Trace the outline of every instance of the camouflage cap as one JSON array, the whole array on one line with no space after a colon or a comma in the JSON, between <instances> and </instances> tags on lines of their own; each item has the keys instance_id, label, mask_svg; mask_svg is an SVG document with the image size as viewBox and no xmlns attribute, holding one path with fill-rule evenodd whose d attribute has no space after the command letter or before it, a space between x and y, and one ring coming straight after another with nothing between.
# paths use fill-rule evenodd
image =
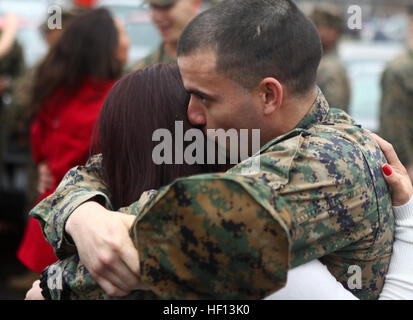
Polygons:
<instances>
[{"instance_id":1,"label":"camouflage cap","mask_svg":"<svg viewBox=\"0 0 413 320\"><path fill-rule=\"evenodd\" d=\"M144 0L145 2L150 4L153 5L163 7L172 5L178 1L179 0Z\"/></svg>"},{"instance_id":2,"label":"camouflage cap","mask_svg":"<svg viewBox=\"0 0 413 320\"><path fill-rule=\"evenodd\" d=\"M344 22L343 15L340 9L335 5L325 3L327 4L321 4L316 6L310 16L310 17L316 25L323 24L332 27L334 27L341 31L343 30Z\"/></svg>"}]
</instances>

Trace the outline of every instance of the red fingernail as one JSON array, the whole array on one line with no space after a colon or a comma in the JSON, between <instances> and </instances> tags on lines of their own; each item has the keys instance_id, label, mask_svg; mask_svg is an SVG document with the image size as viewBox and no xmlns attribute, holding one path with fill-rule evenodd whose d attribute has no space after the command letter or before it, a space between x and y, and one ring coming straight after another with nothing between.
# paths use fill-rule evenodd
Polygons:
<instances>
[{"instance_id":1,"label":"red fingernail","mask_svg":"<svg viewBox=\"0 0 413 320\"><path fill-rule=\"evenodd\" d=\"M382 168L383 173L387 176L390 176L391 175L393 171L391 167L389 166L391 165L385 164Z\"/></svg>"}]
</instances>

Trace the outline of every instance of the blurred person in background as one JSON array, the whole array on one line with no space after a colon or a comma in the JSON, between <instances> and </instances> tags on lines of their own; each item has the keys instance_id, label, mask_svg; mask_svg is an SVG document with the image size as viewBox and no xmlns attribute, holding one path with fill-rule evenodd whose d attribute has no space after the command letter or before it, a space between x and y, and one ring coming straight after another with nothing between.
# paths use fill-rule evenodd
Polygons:
<instances>
[{"instance_id":1,"label":"blurred person in background","mask_svg":"<svg viewBox=\"0 0 413 320\"><path fill-rule=\"evenodd\" d=\"M98 9L88 11L74 19L51 49L36 71L30 105L32 109L31 142L33 157L38 169L38 182L37 189L40 195L39 201L53 192L66 172L74 166L84 164L89 156L89 148L91 140L92 130L107 94L121 73L128 57L129 40L120 22L114 20L106 9ZM38 222L30 217L17 255L20 261L32 271L39 273L46 267L57 260L51 246L45 241ZM33 278L38 278L38 274L31 277L27 276L27 286L25 290L30 287Z\"/></svg>"},{"instance_id":2,"label":"blurred person in background","mask_svg":"<svg viewBox=\"0 0 413 320\"><path fill-rule=\"evenodd\" d=\"M15 39L18 27L18 17L14 14L10 13L5 18L3 27L0 33L0 125L0 187L1 185L3 170L3 157L6 140L6 108L7 96L11 91L17 77L18 77L25 71L25 64L23 54L23 50L19 43Z\"/></svg>"},{"instance_id":3,"label":"blurred person in background","mask_svg":"<svg viewBox=\"0 0 413 320\"><path fill-rule=\"evenodd\" d=\"M33 91L34 81L36 71L41 62L40 61L28 70L17 80L12 93L12 104L6 115L8 127L7 130L7 147L20 150L20 153L27 159L25 166L28 177L28 184L26 194L26 198L27 206L31 207L39 195L36 190L37 176L37 169L33 162L30 147L30 125L28 125L29 119L31 112L30 106L31 102L31 95ZM47 23L49 18L41 25L40 29L49 49L57 42L63 31L75 17L83 11L78 10L62 11L62 28L49 29ZM26 208L26 211L31 208Z\"/></svg>"},{"instance_id":4,"label":"blurred person in background","mask_svg":"<svg viewBox=\"0 0 413 320\"><path fill-rule=\"evenodd\" d=\"M34 162L30 147L30 117L32 114L31 102L36 73L38 68L42 62L41 60L28 70L17 80L12 93L12 104L5 116L7 121L6 146L7 150L12 149L19 152L25 160L25 172L27 179L27 183L24 194L23 213L29 211L39 197L39 193L37 189L38 177L37 166ZM40 30L48 46L49 50L53 47L65 29L75 17L84 11L72 9L63 11L61 19L62 23L62 28L50 29L48 23L50 16L48 16L45 22L40 26ZM33 272L29 271L25 273L11 278L8 284L9 288L19 291L24 291L28 284L37 274ZM5 225L12 223L4 222ZM6 208L9 206L5 204Z\"/></svg>"},{"instance_id":5,"label":"blurred person in background","mask_svg":"<svg viewBox=\"0 0 413 320\"><path fill-rule=\"evenodd\" d=\"M320 4L312 11L311 18L316 26L322 42L323 52L323 56L318 69L317 76L317 83L329 103L330 107L339 108L349 113L350 93L350 87L349 80L346 69L337 52L337 47L339 40L344 28L343 16L339 9L334 5L330 4Z\"/></svg>"},{"instance_id":6,"label":"blurred person in background","mask_svg":"<svg viewBox=\"0 0 413 320\"><path fill-rule=\"evenodd\" d=\"M413 182L413 126L412 122L413 116L413 5L409 5L407 9L409 23L408 28L409 28L407 46L403 53L390 62L384 70L381 81L382 95L380 113L380 135L391 143L392 143L401 161L406 167Z\"/></svg>"},{"instance_id":7,"label":"blurred person in background","mask_svg":"<svg viewBox=\"0 0 413 320\"><path fill-rule=\"evenodd\" d=\"M186 26L200 11L202 0L144 0L149 4L151 17L161 36L162 42L159 48L146 57L136 63L132 68L134 70L140 69L144 67L158 63L176 63L177 55L177 48L178 40L183 30Z\"/></svg>"}]
</instances>

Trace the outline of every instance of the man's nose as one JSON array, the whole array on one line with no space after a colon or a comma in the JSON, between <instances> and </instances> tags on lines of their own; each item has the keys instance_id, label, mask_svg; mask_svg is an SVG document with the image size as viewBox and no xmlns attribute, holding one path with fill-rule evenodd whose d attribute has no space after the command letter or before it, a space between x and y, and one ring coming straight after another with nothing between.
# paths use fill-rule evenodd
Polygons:
<instances>
[{"instance_id":1,"label":"man's nose","mask_svg":"<svg viewBox=\"0 0 413 320\"><path fill-rule=\"evenodd\" d=\"M202 107L196 104L196 103L192 97L191 98L188 107L187 113L189 121L194 126L202 126L206 125L206 116L204 111Z\"/></svg>"}]
</instances>

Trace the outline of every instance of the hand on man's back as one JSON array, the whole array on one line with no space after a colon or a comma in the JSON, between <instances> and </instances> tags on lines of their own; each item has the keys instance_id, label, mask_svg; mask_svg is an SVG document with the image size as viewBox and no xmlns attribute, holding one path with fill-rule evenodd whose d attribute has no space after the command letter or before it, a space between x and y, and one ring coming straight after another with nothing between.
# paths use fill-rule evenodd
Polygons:
<instances>
[{"instance_id":1,"label":"hand on man's back","mask_svg":"<svg viewBox=\"0 0 413 320\"><path fill-rule=\"evenodd\" d=\"M76 209L70 217L66 225L66 231L72 238L77 248L80 259L84 264L93 277L107 294L111 296L125 296L132 290L144 288L139 276L140 272L138 252L129 236L129 231L136 217L116 212L109 211L96 202L91 201L83 204Z\"/></svg>"}]
</instances>

